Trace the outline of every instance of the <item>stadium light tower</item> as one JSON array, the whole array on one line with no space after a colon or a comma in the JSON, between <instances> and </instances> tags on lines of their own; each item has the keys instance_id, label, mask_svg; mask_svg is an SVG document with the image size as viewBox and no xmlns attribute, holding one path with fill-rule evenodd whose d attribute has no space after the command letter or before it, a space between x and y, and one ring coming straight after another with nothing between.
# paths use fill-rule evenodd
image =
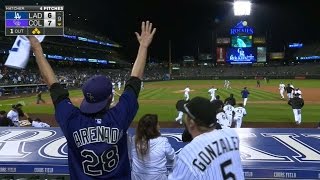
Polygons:
<instances>
[{"instance_id":1,"label":"stadium light tower","mask_svg":"<svg viewBox=\"0 0 320 180\"><path fill-rule=\"evenodd\" d=\"M251 11L251 1L249 0L235 0L234 3L234 15L237 16L246 16L250 15Z\"/></svg>"}]
</instances>

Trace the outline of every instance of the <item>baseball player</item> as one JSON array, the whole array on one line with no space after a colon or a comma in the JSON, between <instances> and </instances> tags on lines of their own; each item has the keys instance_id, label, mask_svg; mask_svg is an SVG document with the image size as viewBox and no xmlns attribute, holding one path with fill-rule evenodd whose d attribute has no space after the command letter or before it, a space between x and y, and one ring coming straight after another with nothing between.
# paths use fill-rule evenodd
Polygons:
<instances>
[{"instance_id":1,"label":"baseball player","mask_svg":"<svg viewBox=\"0 0 320 180\"><path fill-rule=\"evenodd\" d=\"M279 85L279 88L281 99L284 99L284 97L285 85L282 81Z\"/></svg>"},{"instance_id":2,"label":"baseball player","mask_svg":"<svg viewBox=\"0 0 320 180\"><path fill-rule=\"evenodd\" d=\"M42 103L46 103L45 102L42 98L42 90L39 89L37 95L37 102L35 103L39 104L41 100Z\"/></svg>"},{"instance_id":3,"label":"baseball player","mask_svg":"<svg viewBox=\"0 0 320 180\"><path fill-rule=\"evenodd\" d=\"M117 84L118 85L118 89L120 92L121 88L121 81L119 80Z\"/></svg>"},{"instance_id":4,"label":"baseball player","mask_svg":"<svg viewBox=\"0 0 320 180\"><path fill-rule=\"evenodd\" d=\"M291 100L289 99L293 98L293 94L294 90L293 85L289 84L287 84L287 86L285 90L286 90L288 99Z\"/></svg>"},{"instance_id":5,"label":"baseball player","mask_svg":"<svg viewBox=\"0 0 320 180\"><path fill-rule=\"evenodd\" d=\"M224 80L224 88L228 89L227 88L227 80Z\"/></svg>"},{"instance_id":6,"label":"baseball player","mask_svg":"<svg viewBox=\"0 0 320 180\"><path fill-rule=\"evenodd\" d=\"M178 115L175 119L175 121L179 123L181 126L183 123L183 113L181 107L183 106L180 104L183 104L187 102L184 100L179 100L178 102L177 100L176 106L176 110L177 108Z\"/></svg>"},{"instance_id":7,"label":"baseball player","mask_svg":"<svg viewBox=\"0 0 320 180\"><path fill-rule=\"evenodd\" d=\"M295 122L298 126L300 124L302 119L301 115L302 113L301 109L303 108L304 104L304 100L301 98L299 98L300 93L299 95L298 93L294 95L294 98L291 98L288 102L288 104L292 107L295 121Z\"/></svg>"},{"instance_id":8,"label":"baseball player","mask_svg":"<svg viewBox=\"0 0 320 180\"><path fill-rule=\"evenodd\" d=\"M187 86L184 90L184 97L187 102L190 98L189 94L190 90L189 86Z\"/></svg>"},{"instance_id":9,"label":"baseball player","mask_svg":"<svg viewBox=\"0 0 320 180\"><path fill-rule=\"evenodd\" d=\"M246 109L245 109L243 104L241 102L240 104L239 102L238 107L234 108L233 119L235 121L236 125L235 127L237 128L241 128L243 117L247 114Z\"/></svg>"},{"instance_id":10,"label":"baseball player","mask_svg":"<svg viewBox=\"0 0 320 180\"><path fill-rule=\"evenodd\" d=\"M184 122L188 131L192 135L193 140L185 146L183 148L179 153L175 163L174 163L172 172L167 179L172 180L194 180L198 179L205 180L221 180L223 179L244 180L244 176L241 161L239 149L239 137L233 128L220 129L220 125L216 121L216 111L215 107L208 99L201 97L195 97L189 102L183 105L183 112L186 114Z\"/></svg>"},{"instance_id":11,"label":"baseball player","mask_svg":"<svg viewBox=\"0 0 320 180\"><path fill-rule=\"evenodd\" d=\"M44 53L38 40L33 36L29 38L41 74L45 82L50 88L50 93L55 109L55 118L58 122L63 133L66 138L68 147L68 155L70 180L97 179L131 179L131 172L128 154L127 136L126 133L138 110L138 103L137 99L139 95L149 44L150 45L157 29L152 28L152 23L148 22L142 22L141 29L141 34L135 33L140 45L136 59L131 72L131 75L116 106L109 109L112 98L112 85L109 79L104 75L94 76L85 82L82 89L84 97L79 109L73 105L69 98L68 90L63 88L58 82L54 73L50 65L43 55Z\"/></svg>"},{"instance_id":12,"label":"baseball player","mask_svg":"<svg viewBox=\"0 0 320 180\"><path fill-rule=\"evenodd\" d=\"M246 105L248 98L248 97L250 93L247 89L247 87L243 87L245 88L241 91L241 95L243 99L243 106L247 106Z\"/></svg>"},{"instance_id":13,"label":"baseball player","mask_svg":"<svg viewBox=\"0 0 320 180\"><path fill-rule=\"evenodd\" d=\"M299 94L299 96L297 97L302 98L302 91L298 88L297 87L294 91L294 94Z\"/></svg>"},{"instance_id":14,"label":"baseball player","mask_svg":"<svg viewBox=\"0 0 320 180\"><path fill-rule=\"evenodd\" d=\"M230 128L231 126L231 121L229 121L226 114L223 110L224 109L219 109L217 112L216 118L217 120L217 124L218 122L223 129L226 128Z\"/></svg>"},{"instance_id":15,"label":"baseball player","mask_svg":"<svg viewBox=\"0 0 320 180\"><path fill-rule=\"evenodd\" d=\"M231 83L228 79L227 81L226 84L226 89L230 89L229 88L231 89Z\"/></svg>"},{"instance_id":16,"label":"baseball player","mask_svg":"<svg viewBox=\"0 0 320 180\"><path fill-rule=\"evenodd\" d=\"M226 115L228 120L229 120L230 124L230 126L233 121L233 115L234 107L228 103L223 107L223 109Z\"/></svg>"},{"instance_id":17,"label":"baseball player","mask_svg":"<svg viewBox=\"0 0 320 180\"><path fill-rule=\"evenodd\" d=\"M211 100L211 102L216 99L215 94L216 90L217 92L217 87L216 89L213 85L208 91L209 95L210 93L211 98L210 102Z\"/></svg>"}]
</instances>

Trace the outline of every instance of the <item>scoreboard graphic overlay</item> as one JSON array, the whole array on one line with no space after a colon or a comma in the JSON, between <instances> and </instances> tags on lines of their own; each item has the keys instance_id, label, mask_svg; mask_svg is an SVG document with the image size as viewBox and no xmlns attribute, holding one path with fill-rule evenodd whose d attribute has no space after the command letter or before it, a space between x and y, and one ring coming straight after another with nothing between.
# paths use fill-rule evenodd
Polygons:
<instances>
[{"instance_id":1,"label":"scoreboard graphic overlay","mask_svg":"<svg viewBox=\"0 0 320 180\"><path fill-rule=\"evenodd\" d=\"M6 6L5 19L5 36L30 35L36 35L57 36L64 36L64 6Z\"/></svg>"}]
</instances>

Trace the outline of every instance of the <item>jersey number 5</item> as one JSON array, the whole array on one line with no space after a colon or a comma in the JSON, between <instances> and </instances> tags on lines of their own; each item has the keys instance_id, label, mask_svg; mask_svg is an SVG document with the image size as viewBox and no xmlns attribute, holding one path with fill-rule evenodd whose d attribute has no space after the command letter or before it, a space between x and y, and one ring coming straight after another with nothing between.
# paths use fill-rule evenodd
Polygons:
<instances>
[{"instance_id":1,"label":"jersey number 5","mask_svg":"<svg viewBox=\"0 0 320 180\"><path fill-rule=\"evenodd\" d=\"M223 178L223 180L236 180L235 174L234 174L231 172L226 172L227 165L228 166L232 165L232 163L231 159L230 159L226 161L221 164L220 165L221 171Z\"/></svg>"},{"instance_id":2,"label":"jersey number 5","mask_svg":"<svg viewBox=\"0 0 320 180\"><path fill-rule=\"evenodd\" d=\"M109 149L103 152L103 153L100 157L97 155L92 150L88 150L86 149L81 151L81 156L85 158L85 159L82 163L84 173L91 176L98 176L102 175L102 171L109 172L113 171L117 166L119 161L119 159L118 148L116 144ZM98 168L102 166L102 170Z\"/></svg>"}]
</instances>

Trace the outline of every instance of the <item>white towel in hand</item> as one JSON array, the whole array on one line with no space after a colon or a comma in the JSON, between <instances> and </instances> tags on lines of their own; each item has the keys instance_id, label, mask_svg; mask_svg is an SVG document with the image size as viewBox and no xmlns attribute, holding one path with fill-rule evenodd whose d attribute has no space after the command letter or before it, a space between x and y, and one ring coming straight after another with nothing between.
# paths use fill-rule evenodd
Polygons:
<instances>
[{"instance_id":1,"label":"white towel in hand","mask_svg":"<svg viewBox=\"0 0 320 180\"><path fill-rule=\"evenodd\" d=\"M31 46L29 40L26 36L17 36L17 37L13 45L9 55L6 62L5 61L5 66L18 69L24 69L26 66L29 59L29 55ZM44 40L45 36L41 35L37 35L39 36L34 36L40 41L38 42L42 42Z\"/></svg>"}]
</instances>

